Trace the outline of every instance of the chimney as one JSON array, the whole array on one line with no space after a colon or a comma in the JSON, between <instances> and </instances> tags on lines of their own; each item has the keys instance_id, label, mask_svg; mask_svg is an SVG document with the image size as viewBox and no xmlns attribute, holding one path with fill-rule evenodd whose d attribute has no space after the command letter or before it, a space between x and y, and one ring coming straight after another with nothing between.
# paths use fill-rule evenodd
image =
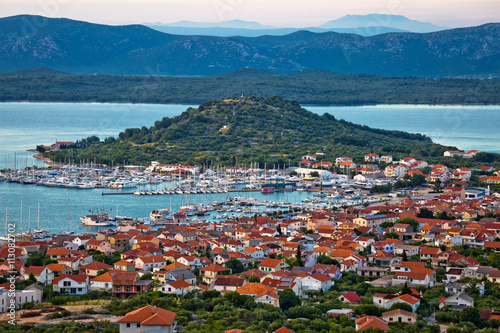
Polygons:
<instances>
[{"instance_id":1,"label":"chimney","mask_svg":"<svg viewBox=\"0 0 500 333\"><path fill-rule=\"evenodd\" d=\"M155 312L156 314L157 310L156 305L155 307L154 305L153 312Z\"/></svg>"}]
</instances>

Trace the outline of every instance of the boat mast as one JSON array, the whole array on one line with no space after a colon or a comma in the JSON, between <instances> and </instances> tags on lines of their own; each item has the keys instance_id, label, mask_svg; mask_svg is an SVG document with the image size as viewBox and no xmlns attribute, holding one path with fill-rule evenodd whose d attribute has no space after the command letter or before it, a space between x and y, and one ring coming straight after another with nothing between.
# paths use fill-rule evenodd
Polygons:
<instances>
[{"instance_id":1,"label":"boat mast","mask_svg":"<svg viewBox=\"0 0 500 333\"><path fill-rule=\"evenodd\" d=\"M30 204L29 206L29 216L28 227L28 231L32 230L30 228L30 211L31 213Z\"/></svg>"},{"instance_id":2,"label":"boat mast","mask_svg":"<svg viewBox=\"0 0 500 333\"><path fill-rule=\"evenodd\" d=\"M22 209L23 205L22 200L21 198L21 204L20 219L20 229L21 235L23 231L22 226Z\"/></svg>"},{"instance_id":3,"label":"boat mast","mask_svg":"<svg viewBox=\"0 0 500 333\"><path fill-rule=\"evenodd\" d=\"M69 198L67 204L68 212L67 219L68 231L68 235L70 231L70 213Z\"/></svg>"},{"instance_id":4,"label":"boat mast","mask_svg":"<svg viewBox=\"0 0 500 333\"><path fill-rule=\"evenodd\" d=\"M6 207L5 227L5 237L8 237L7 231L8 229L7 230L8 226L8 207Z\"/></svg>"},{"instance_id":5,"label":"boat mast","mask_svg":"<svg viewBox=\"0 0 500 333\"><path fill-rule=\"evenodd\" d=\"M40 217L40 203L38 203L38 216L37 227L38 231L40 229L39 225Z\"/></svg>"}]
</instances>

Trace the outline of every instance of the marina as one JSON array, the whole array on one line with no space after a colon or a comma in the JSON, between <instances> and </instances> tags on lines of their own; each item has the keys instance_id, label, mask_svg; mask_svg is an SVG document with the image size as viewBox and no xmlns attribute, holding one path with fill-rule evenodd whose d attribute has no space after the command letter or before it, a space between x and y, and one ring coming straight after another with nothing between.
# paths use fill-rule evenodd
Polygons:
<instances>
[{"instance_id":1,"label":"marina","mask_svg":"<svg viewBox=\"0 0 500 333\"><path fill-rule=\"evenodd\" d=\"M80 233L103 228L115 228L120 224L128 224L133 223L159 225L172 222L175 213L185 215L184 223L207 221L217 222L247 216L271 214L275 211L297 210L340 207L375 202L375 199L361 195L361 189L356 190L357 196L343 186L321 188L318 183L299 183L292 189L279 189L270 193L261 193L261 184L268 184L271 177L277 177L266 173L235 176L223 175L209 179L202 174L195 178L186 178L136 172L132 174L114 170L105 170L94 167L78 168L79 178L68 178L71 168L67 166L52 170L33 170L14 173L16 180L28 177L35 182L10 181L12 176L4 175L4 181L0 183L0 196L2 205L9 208L8 223L14 223L20 233L21 223L26 224L26 216L22 218L20 209L16 209L23 200L23 207L41 205L39 228L44 228L50 234L75 232ZM135 179L133 192L126 188L121 189L109 186L117 181L111 179L108 185L101 180L110 177L109 173L120 179ZM94 185L85 189L62 185L82 182ZM168 208L168 213L154 216L153 212ZM104 184L109 192L102 192ZM92 172L99 176L89 177ZM57 184L58 186L47 186L47 184ZM144 182L145 178L153 181Z\"/></svg>"}]
</instances>

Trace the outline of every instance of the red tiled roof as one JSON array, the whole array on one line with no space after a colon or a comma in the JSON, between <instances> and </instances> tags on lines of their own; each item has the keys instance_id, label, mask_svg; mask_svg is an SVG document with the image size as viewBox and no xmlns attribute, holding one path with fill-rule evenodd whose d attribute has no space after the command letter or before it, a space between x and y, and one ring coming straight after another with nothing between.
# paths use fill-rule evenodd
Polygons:
<instances>
[{"instance_id":1,"label":"red tiled roof","mask_svg":"<svg viewBox=\"0 0 500 333\"><path fill-rule=\"evenodd\" d=\"M176 314L173 312L163 309L148 305L146 306L128 313L123 317L119 318L117 322L122 323L140 323L144 326L169 326L173 324Z\"/></svg>"}]
</instances>

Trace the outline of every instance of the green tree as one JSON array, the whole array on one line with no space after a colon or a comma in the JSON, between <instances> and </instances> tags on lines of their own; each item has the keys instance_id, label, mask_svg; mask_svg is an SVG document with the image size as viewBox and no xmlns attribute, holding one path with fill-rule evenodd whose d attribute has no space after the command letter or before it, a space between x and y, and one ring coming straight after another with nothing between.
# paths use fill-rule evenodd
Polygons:
<instances>
[{"instance_id":1,"label":"green tree","mask_svg":"<svg viewBox=\"0 0 500 333\"><path fill-rule=\"evenodd\" d=\"M304 265L304 263L302 259L300 244L297 248L296 258L298 262L298 266L303 267Z\"/></svg>"},{"instance_id":2,"label":"green tree","mask_svg":"<svg viewBox=\"0 0 500 333\"><path fill-rule=\"evenodd\" d=\"M317 262L318 264L333 265L339 265L339 262L336 260L328 256L324 255L320 255L319 257L318 255Z\"/></svg>"},{"instance_id":3,"label":"green tree","mask_svg":"<svg viewBox=\"0 0 500 333\"><path fill-rule=\"evenodd\" d=\"M459 319L461 323L466 322L470 322L476 325L477 325L481 322L480 315L480 310L476 307L469 307L462 309L460 312Z\"/></svg>"},{"instance_id":4,"label":"green tree","mask_svg":"<svg viewBox=\"0 0 500 333\"><path fill-rule=\"evenodd\" d=\"M421 208L419 212L419 213L416 214L417 217L422 218L426 218L433 219L435 218L433 214L433 212L426 208Z\"/></svg>"},{"instance_id":5,"label":"green tree","mask_svg":"<svg viewBox=\"0 0 500 333\"><path fill-rule=\"evenodd\" d=\"M242 262L239 260L235 258L232 258L225 263L225 267L231 269L232 273L234 274L238 274L244 271L245 268Z\"/></svg>"},{"instance_id":6,"label":"green tree","mask_svg":"<svg viewBox=\"0 0 500 333\"><path fill-rule=\"evenodd\" d=\"M414 219L407 217L406 218L397 220L396 223L404 224L408 224L412 226L414 231L418 231L419 227L419 222Z\"/></svg>"},{"instance_id":7,"label":"green tree","mask_svg":"<svg viewBox=\"0 0 500 333\"><path fill-rule=\"evenodd\" d=\"M389 228L394 226L395 223L393 222L388 221L381 223L380 227L384 229L388 227L389 227Z\"/></svg>"},{"instance_id":8,"label":"green tree","mask_svg":"<svg viewBox=\"0 0 500 333\"><path fill-rule=\"evenodd\" d=\"M286 311L291 308L294 307L298 306L302 303L301 302L300 298L296 295L294 291L290 289L285 289L278 292L279 296L279 304L282 311Z\"/></svg>"},{"instance_id":9,"label":"green tree","mask_svg":"<svg viewBox=\"0 0 500 333\"><path fill-rule=\"evenodd\" d=\"M413 310L411 306L409 304L405 303L397 302L399 303L395 303L389 308L389 312L390 311L398 309L401 309L406 311L413 312Z\"/></svg>"},{"instance_id":10,"label":"green tree","mask_svg":"<svg viewBox=\"0 0 500 333\"><path fill-rule=\"evenodd\" d=\"M384 240L389 238L394 239L400 239L399 233L398 235L396 232L388 232L384 234L383 237Z\"/></svg>"},{"instance_id":11,"label":"green tree","mask_svg":"<svg viewBox=\"0 0 500 333\"><path fill-rule=\"evenodd\" d=\"M28 281L29 284L33 284L37 282L37 280L32 272L31 274L30 272L29 276Z\"/></svg>"}]
</instances>

